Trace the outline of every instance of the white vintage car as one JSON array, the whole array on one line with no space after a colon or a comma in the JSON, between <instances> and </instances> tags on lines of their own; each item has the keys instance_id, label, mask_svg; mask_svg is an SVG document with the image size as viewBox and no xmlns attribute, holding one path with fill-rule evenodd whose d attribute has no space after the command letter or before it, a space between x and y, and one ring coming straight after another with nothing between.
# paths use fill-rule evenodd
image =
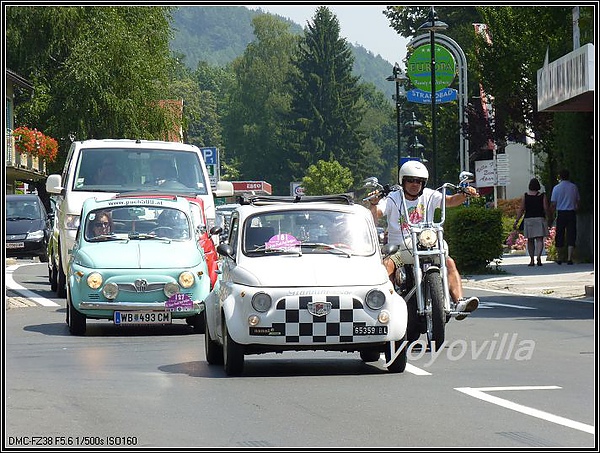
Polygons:
<instances>
[{"instance_id":1,"label":"white vintage car","mask_svg":"<svg viewBox=\"0 0 600 453\"><path fill-rule=\"evenodd\" d=\"M279 197L249 196L232 212L227 240L216 248L219 256L219 276L213 290L205 300L206 325L205 334L205 353L208 364L223 364L227 375L239 375L243 372L245 355L287 351L316 350L358 352L365 362L375 362L385 352L385 365L390 372L403 372L406 365L405 335L407 323L407 310L405 302L394 290L382 263L377 232L370 212L345 195L327 196Z\"/></svg>"}]
</instances>

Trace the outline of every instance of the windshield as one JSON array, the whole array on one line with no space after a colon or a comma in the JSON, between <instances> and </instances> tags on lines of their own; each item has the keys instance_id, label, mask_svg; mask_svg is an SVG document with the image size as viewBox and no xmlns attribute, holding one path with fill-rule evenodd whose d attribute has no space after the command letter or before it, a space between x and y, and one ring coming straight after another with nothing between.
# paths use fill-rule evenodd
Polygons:
<instances>
[{"instance_id":1,"label":"windshield","mask_svg":"<svg viewBox=\"0 0 600 453\"><path fill-rule=\"evenodd\" d=\"M158 206L122 206L113 208L101 209L90 212L87 216L85 224L85 239L90 242L125 239L161 239L186 240L191 237L190 221L187 215L180 210Z\"/></svg>"},{"instance_id":2,"label":"windshield","mask_svg":"<svg viewBox=\"0 0 600 453\"><path fill-rule=\"evenodd\" d=\"M328 210L293 210L264 213L249 217L245 222L243 239L244 253L249 255L281 252L314 253L339 253L343 255L370 255L376 252L377 239L373 234L365 217L356 213L351 213Z\"/></svg>"},{"instance_id":3,"label":"windshield","mask_svg":"<svg viewBox=\"0 0 600 453\"><path fill-rule=\"evenodd\" d=\"M40 206L36 200L24 197L17 197L17 199L7 199L6 204L6 216L7 220L35 220L43 218Z\"/></svg>"},{"instance_id":4,"label":"windshield","mask_svg":"<svg viewBox=\"0 0 600 453\"><path fill-rule=\"evenodd\" d=\"M190 151L160 150L155 149L105 148L81 149L73 183L73 191L85 191L118 193L129 191L135 191L181 193L192 193L200 195L207 195L208 191L198 154Z\"/></svg>"}]
</instances>

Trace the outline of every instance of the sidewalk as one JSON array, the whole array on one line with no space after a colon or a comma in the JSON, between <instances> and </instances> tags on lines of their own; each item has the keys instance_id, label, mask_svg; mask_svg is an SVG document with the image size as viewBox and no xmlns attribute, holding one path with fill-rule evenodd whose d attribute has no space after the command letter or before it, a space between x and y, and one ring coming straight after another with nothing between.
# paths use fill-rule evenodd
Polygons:
<instances>
[{"instance_id":1,"label":"sidewalk","mask_svg":"<svg viewBox=\"0 0 600 453\"><path fill-rule=\"evenodd\" d=\"M563 264L559 265L552 261L546 261L546 257L542 256L542 266L529 267L530 258L526 255L518 255L504 254L498 267L500 272L496 274L476 275L463 275L462 280L464 289L478 289L500 291L505 291L513 294L517 294L587 301L593 302L595 293L594 282L595 271L593 263L576 263L572 265ZM495 263L490 264L491 268L495 267Z\"/></svg>"}]
</instances>

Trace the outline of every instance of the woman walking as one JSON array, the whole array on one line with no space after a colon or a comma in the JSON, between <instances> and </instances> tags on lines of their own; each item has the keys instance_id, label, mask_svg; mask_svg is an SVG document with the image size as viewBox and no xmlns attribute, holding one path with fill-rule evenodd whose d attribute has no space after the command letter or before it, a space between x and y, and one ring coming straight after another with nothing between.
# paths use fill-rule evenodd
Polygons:
<instances>
[{"instance_id":1,"label":"woman walking","mask_svg":"<svg viewBox=\"0 0 600 453\"><path fill-rule=\"evenodd\" d=\"M531 260L528 266L534 266L534 258L537 257L537 265L542 266L541 258L544 237L548 235L548 227L546 217L548 210L548 202L545 194L539 191L541 187L539 182L536 178L532 178L529 183L528 190L522 197L521 204L513 227L516 228L521 217L524 213L524 225L523 234L527 239L527 246L529 255Z\"/></svg>"}]
</instances>

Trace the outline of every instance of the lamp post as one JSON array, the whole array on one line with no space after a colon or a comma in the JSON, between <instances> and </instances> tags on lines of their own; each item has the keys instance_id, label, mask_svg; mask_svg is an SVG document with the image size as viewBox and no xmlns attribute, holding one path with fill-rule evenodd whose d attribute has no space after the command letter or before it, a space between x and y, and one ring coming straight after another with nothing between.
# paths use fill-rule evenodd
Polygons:
<instances>
[{"instance_id":1,"label":"lamp post","mask_svg":"<svg viewBox=\"0 0 600 453\"><path fill-rule=\"evenodd\" d=\"M418 154L415 154L413 151L421 152L424 147L419 141L415 131L418 128L423 126L423 124L419 122L416 118L414 111L411 113L411 117L408 121L404 123L404 127L409 128L411 132L410 134L411 140L409 147L411 151L411 156L418 157Z\"/></svg>"},{"instance_id":2,"label":"lamp post","mask_svg":"<svg viewBox=\"0 0 600 453\"><path fill-rule=\"evenodd\" d=\"M392 70L393 74L385 79L388 81L394 81L396 90L395 98L396 108L397 130L397 166L400 167L401 153L401 106L400 102L401 92L401 85L409 79L403 72L398 63L395 63Z\"/></svg>"},{"instance_id":3,"label":"lamp post","mask_svg":"<svg viewBox=\"0 0 600 453\"><path fill-rule=\"evenodd\" d=\"M437 13L432 5L428 17L428 21L423 24L417 29L421 31L429 31L430 35L430 43L431 49L430 54L431 70L431 105L432 127L432 180L435 186L437 176L436 167L437 163L436 154L436 117L435 112L436 100L435 96L436 90L436 72L435 49L435 32L446 30L448 26L446 23L438 20Z\"/></svg>"}]
</instances>

